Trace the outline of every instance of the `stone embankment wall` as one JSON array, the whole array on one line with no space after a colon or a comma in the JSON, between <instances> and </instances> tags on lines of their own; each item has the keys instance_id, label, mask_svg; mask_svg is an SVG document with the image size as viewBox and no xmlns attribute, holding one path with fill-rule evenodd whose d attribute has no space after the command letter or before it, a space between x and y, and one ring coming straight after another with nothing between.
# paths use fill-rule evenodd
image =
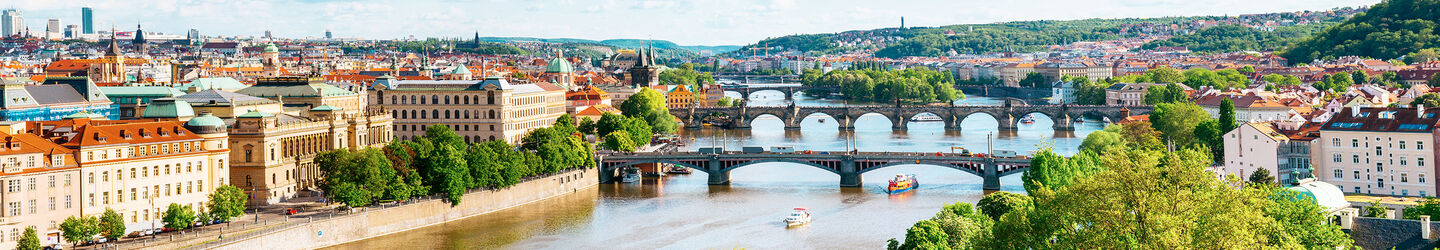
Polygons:
<instances>
[{"instance_id":1,"label":"stone embankment wall","mask_svg":"<svg viewBox=\"0 0 1440 250\"><path fill-rule=\"evenodd\" d=\"M472 192L464 195L459 205L454 207L442 200L432 200L396 207L381 209L372 209L347 216L315 221L291 228L260 235L214 247L211 249L260 249L273 250L296 249L313 249L341 244L410 230L452 221L496 211L571 193L590 190L598 184L597 169L583 169L525 182L503 189Z\"/></svg>"}]
</instances>

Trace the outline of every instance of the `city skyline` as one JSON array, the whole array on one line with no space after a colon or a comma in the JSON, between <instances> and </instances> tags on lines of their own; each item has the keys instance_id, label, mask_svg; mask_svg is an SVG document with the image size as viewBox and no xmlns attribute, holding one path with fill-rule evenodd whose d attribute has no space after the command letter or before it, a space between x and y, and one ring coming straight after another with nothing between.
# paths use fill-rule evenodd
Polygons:
<instances>
[{"instance_id":1,"label":"city skyline","mask_svg":"<svg viewBox=\"0 0 1440 250\"><path fill-rule=\"evenodd\" d=\"M210 35L262 37L266 30L285 38L324 37L326 30L333 31L336 37L374 39L445 37L470 38L477 31L482 36L594 39L648 39L667 40L686 45L744 45L768 38L794 34L827 33L899 26L903 16L909 27L1002 22L1008 21L1212 15L1216 16L1329 9L1374 4L1377 0L1331 0L1311 1L1295 0L1252 2L1233 0L1205 2L1188 2L1164 0L1111 0L1082 3L1035 0L980 4L976 1L920 1L910 4L875 3L849 0L832 3L806 0L751 0L736 4L726 1L596 1L553 0L533 1L489 0L448 3L432 0L412 1L403 6L387 1L300 0L293 3L267 0L213 2L194 0L181 0L146 2L61 0L51 1L20 2L6 7L18 9L29 19L82 20L81 7L93 7L95 12L94 20L98 29L116 28L126 30L139 24L148 30L180 35L193 28ZM45 23L32 21L28 27Z\"/></svg>"}]
</instances>

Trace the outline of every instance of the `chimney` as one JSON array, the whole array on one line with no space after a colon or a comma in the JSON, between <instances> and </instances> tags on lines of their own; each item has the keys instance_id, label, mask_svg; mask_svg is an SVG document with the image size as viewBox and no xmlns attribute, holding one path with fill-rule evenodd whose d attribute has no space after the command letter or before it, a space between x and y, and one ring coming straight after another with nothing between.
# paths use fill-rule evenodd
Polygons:
<instances>
[{"instance_id":1,"label":"chimney","mask_svg":"<svg viewBox=\"0 0 1440 250\"><path fill-rule=\"evenodd\" d=\"M1430 215L1420 215L1421 229L1421 238L1427 240L1432 239L1431 233L1430 220Z\"/></svg>"}]
</instances>

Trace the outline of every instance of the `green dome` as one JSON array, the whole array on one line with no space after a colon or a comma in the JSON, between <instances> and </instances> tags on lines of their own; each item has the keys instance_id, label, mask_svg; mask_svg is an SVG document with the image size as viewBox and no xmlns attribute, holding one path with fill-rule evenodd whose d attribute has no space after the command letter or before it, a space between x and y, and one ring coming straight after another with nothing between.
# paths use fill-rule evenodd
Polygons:
<instances>
[{"instance_id":1,"label":"green dome","mask_svg":"<svg viewBox=\"0 0 1440 250\"><path fill-rule=\"evenodd\" d=\"M170 118L193 117L195 114L191 105L187 102L183 100L178 100L171 98L163 98L152 100L151 104L146 108L142 116L145 118Z\"/></svg>"},{"instance_id":2,"label":"green dome","mask_svg":"<svg viewBox=\"0 0 1440 250\"><path fill-rule=\"evenodd\" d=\"M62 119L73 119L90 118L88 111L81 111L83 112L78 112L62 117Z\"/></svg>"},{"instance_id":3,"label":"green dome","mask_svg":"<svg viewBox=\"0 0 1440 250\"><path fill-rule=\"evenodd\" d=\"M549 61L547 68L546 73L573 73L573 67L569 61L562 57L557 57Z\"/></svg>"},{"instance_id":4,"label":"green dome","mask_svg":"<svg viewBox=\"0 0 1440 250\"><path fill-rule=\"evenodd\" d=\"M266 53L278 53L278 48L273 44L267 44L263 51Z\"/></svg>"},{"instance_id":5,"label":"green dome","mask_svg":"<svg viewBox=\"0 0 1440 250\"><path fill-rule=\"evenodd\" d=\"M237 117L240 118L256 118L273 117L273 115L268 113L254 110L252 110L248 112Z\"/></svg>"},{"instance_id":6,"label":"green dome","mask_svg":"<svg viewBox=\"0 0 1440 250\"><path fill-rule=\"evenodd\" d=\"M467 75L472 74L465 65L460 65L456 67L448 74L463 75Z\"/></svg>"},{"instance_id":7,"label":"green dome","mask_svg":"<svg viewBox=\"0 0 1440 250\"><path fill-rule=\"evenodd\" d=\"M185 126L194 127L211 127L226 126L223 120L211 114L207 113L191 119L185 123Z\"/></svg>"}]
</instances>

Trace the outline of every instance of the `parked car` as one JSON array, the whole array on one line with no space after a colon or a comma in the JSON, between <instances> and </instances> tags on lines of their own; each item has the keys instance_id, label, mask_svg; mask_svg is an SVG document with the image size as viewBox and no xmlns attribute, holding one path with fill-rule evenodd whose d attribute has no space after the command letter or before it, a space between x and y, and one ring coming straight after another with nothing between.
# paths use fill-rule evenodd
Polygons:
<instances>
[{"instance_id":1,"label":"parked car","mask_svg":"<svg viewBox=\"0 0 1440 250\"><path fill-rule=\"evenodd\" d=\"M999 158L1014 158L1018 155L1015 151L1011 150L994 150L992 153L993 156Z\"/></svg>"},{"instance_id":2,"label":"parked car","mask_svg":"<svg viewBox=\"0 0 1440 250\"><path fill-rule=\"evenodd\" d=\"M299 211L297 209L291 208L287 208L289 209L286 209L284 214L287 215L291 215L298 214Z\"/></svg>"}]
</instances>

